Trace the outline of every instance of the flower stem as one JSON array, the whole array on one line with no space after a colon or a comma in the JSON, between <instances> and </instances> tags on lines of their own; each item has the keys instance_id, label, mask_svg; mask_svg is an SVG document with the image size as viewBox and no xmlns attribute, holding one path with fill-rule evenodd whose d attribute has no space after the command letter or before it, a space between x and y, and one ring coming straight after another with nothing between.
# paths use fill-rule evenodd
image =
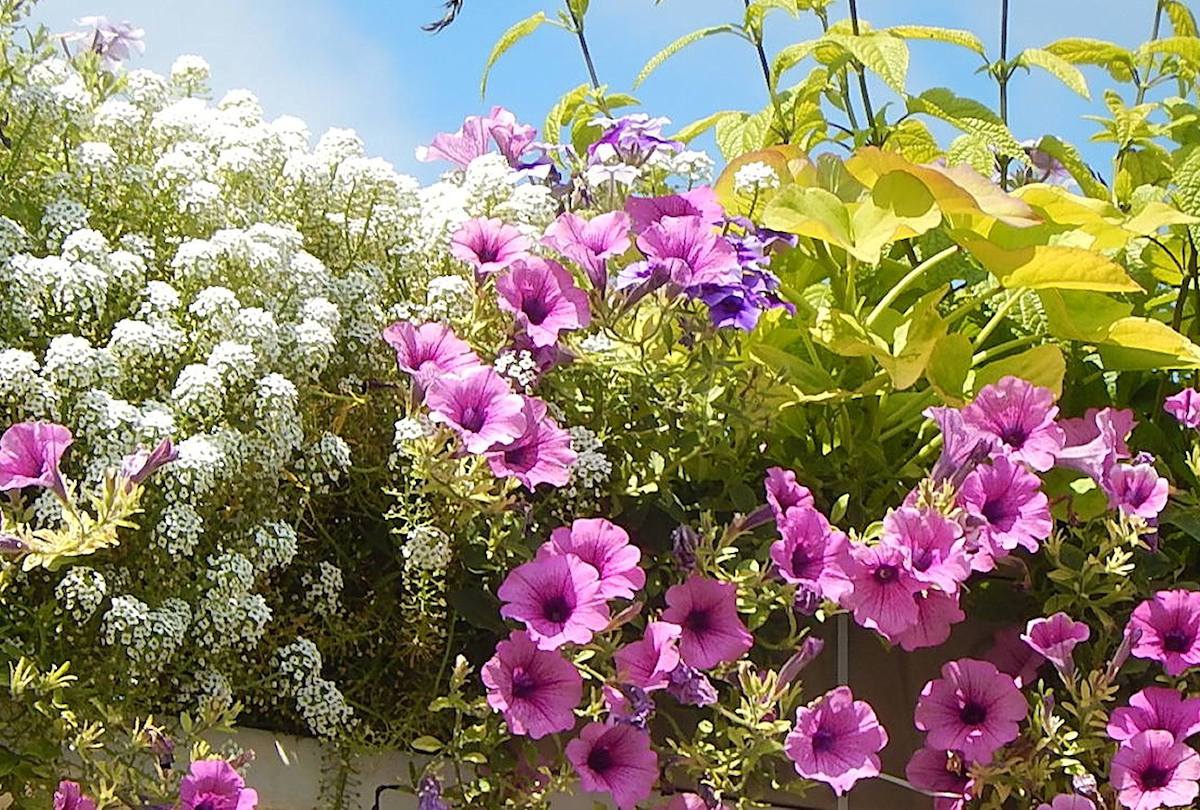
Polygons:
<instances>
[{"instance_id":1,"label":"flower stem","mask_svg":"<svg viewBox=\"0 0 1200 810\"><path fill-rule=\"evenodd\" d=\"M583 16L577 14L568 2L567 8L573 22L574 27L593 88L599 90L600 84L594 62L585 36Z\"/></svg>"},{"instance_id":2,"label":"flower stem","mask_svg":"<svg viewBox=\"0 0 1200 810\"><path fill-rule=\"evenodd\" d=\"M917 265L907 274L884 296L867 317L866 325L871 326L896 299L914 282L922 275L956 253L960 248L956 245L951 245Z\"/></svg>"},{"instance_id":3,"label":"flower stem","mask_svg":"<svg viewBox=\"0 0 1200 810\"><path fill-rule=\"evenodd\" d=\"M772 76L769 61L763 44L763 32L760 25L756 31L746 31L747 35L755 48L767 88L772 106L774 110L782 139L785 144L790 141L790 133L786 123ZM744 0L745 8L750 9L751 0Z\"/></svg>"},{"instance_id":4,"label":"flower stem","mask_svg":"<svg viewBox=\"0 0 1200 810\"><path fill-rule=\"evenodd\" d=\"M1002 122L1008 127L1008 83L1012 73L1007 61L1008 57L1009 0L1002 0L1001 7L1000 36L1001 36L999 69L996 76L999 87L999 111ZM1007 191L1009 186L1009 170L1010 158L1006 155L1002 155L998 160L1001 187Z\"/></svg>"},{"instance_id":5,"label":"flower stem","mask_svg":"<svg viewBox=\"0 0 1200 810\"><path fill-rule=\"evenodd\" d=\"M860 89L873 143L880 142L866 78L865 69L861 64L856 62L855 67L859 82ZM848 0L851 19L852 31L854 36L860 36L860 30L857 6L857 0Z\"/></svg>"},{"instance_id":6,"label":"flower stem","mask_svg":"<svg viewBox=\"0 0 1200 810\"><path fill-rule=\"evenodd\" d=\"M920 794L935 798L948 798L961 800L963 798L962 794L940 791L928 791L917 787L907 780L884 773L880 773L878 778L882 780Z\"/></svg>"},{"instance_id":7,"label":"flower stem","mask_svg":"<svg viewBox=\"0 0 1200 810\"><path fill-rule=\"evenodd\" d=\"M1164 5L1163 0L1156 0L1156 7L1151 36L1151 41L1157 40L1160 37L1162 16L1164 9ZM1143 103L1146 94L1152 82L1139 80L1136 101L1137 106Z\"/></svg>"}]
</instances>

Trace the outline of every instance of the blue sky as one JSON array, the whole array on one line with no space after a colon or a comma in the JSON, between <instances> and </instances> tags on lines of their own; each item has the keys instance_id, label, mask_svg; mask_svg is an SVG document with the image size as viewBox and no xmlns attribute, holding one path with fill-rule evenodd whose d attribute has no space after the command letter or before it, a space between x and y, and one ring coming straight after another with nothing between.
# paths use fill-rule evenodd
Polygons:
<instances>
[{"instance_id":1,"label":"blue sky","mask_svg":"<svg viewBox=\"0 0 1200 810\"><path fill-rule=\"evenodd\" d=\"M478 93L480 71L492 43L512 22L552 5L552 0L468 0L459 22L435 37L420 31L420 24L440 16L440 0L41 0L35 17L57 32L71 29L75 18L93 13L134 22L146 28L147 53L133 64L164 71L179 53L200 53L212 64L215 93L244 86L258 94L269 114L292 113L307 119L315 135L329 126L353 126L364 138L370 152L391 160L399 169L430 179L438 169L415 162L412 150L439 130L456 129L464 116L497 102L538 125L559 94L587 79L575 41L560 29L545 28L514 48L494 70L485 102ZM754 53L745 43L730 36L701 41L662 67L637 93L646 110L683 124L719 109L760 109L767 101ZM645 60L673 38L699 27L739 18L741 0L592 0L588 34L602 82L626 91ZM1042 45L1062 36L1089 36L1134 46L1149 35L1155 0L1012 0L1011 49ZM1096 126L1079 118L1095 108L1108 79L1101 71L1088 70L1094 100L1088 103L1043 74L1019 74L1010 92L1012 128L1020 139L1051 132L1083 144ZM972 29L996 52L1000 0L859 0L860 14L876 26L915 23ZM945 85L994 105L996 92L985 77L974 73L980 63L976 55L937 43L913 43L909 80L911 91ZM796 22L774 14L768 40L769 51L816 35L815 21ZM846 14L840 0L833 7L834 18ZM876 105L886 94L875 86ZM1088 149L1099 160L1106 150Z\"/></svg>"}]
</instances>

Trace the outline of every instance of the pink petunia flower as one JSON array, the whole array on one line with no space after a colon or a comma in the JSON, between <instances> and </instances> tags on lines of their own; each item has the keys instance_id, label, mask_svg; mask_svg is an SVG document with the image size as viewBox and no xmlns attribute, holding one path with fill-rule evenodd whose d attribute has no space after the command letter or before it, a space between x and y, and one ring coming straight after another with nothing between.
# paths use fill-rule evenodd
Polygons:
<instances>
[{"instance_id":1,"label":"pink petunia flower","mask_svg":"<svg viewBox=\"0 0 1200 810\"><path fill-rule=\"evenodd\" d=\"M584 271L596 290L603 294L607 287L609 271L608 260L622 255L632 246L629 235L630 223L629 215L621 211L614 211L586 220L576 214L564 213L547 229L543 242L578 264Z\"/></svg>"},{"instance_id":2,"label":"pink petunia flower","mask_svg":"<svg viewBox=\"0 0 1200 810\"><path fill-rule=\"evenodd\" d=\"M649 797L658 776L658 760L647 732L626 724L608 725L593 722L583 728L579 737L569 742L565 749L566 756L579 776L582 788L586 791L609 793L619 810L633 810L639 802Z\"/></svg>"},{"instance_id":3,"label":"pink petunia flower","mask_svg":"<svg viewBox=\"0 0 1200 810\"><path fill-rule=\"evenodd\" d=\"M1174 689L1156 686L1143 689L1131 697L1128 706L1116 709L1111 713L1107 729L1108 737L1120 742L1126 742L1142 731L1155 730L1167 731L1180 743L1200 731L1200 698L1185 697Z\"/></svg>"},{"instance_id":4,"label":"pink petunia flower","mask_svg":"<svg viewBox=\"0 0 1200 810\"><path fill-rule=\"evenodd\" d=\"M942 451L929 476L935 483L950 480L959 481L973 469L974 465L987 458L998 443L994 436L983 433L964 422L963 410L947 407L930 407L922 413L938 425L943 441Z\"/></svg>"},{"instance_id":5,"label":"pink petunia flower","mask_svg":"<svg viewBox=\"0 0 1200 810\"><path fill-rule=\"evenodd\" d=\"M521 159L535 143L537 138L537 128L531 125L520 124L512 112L500 106L494 106L489 115L488 132L497 145L499 151L508 161L511 167L518 168L522 166Z\"/></svg>"},{"instance_id":6,"label":"pink petunia flower","mask_svg":"<svg viewBox=\"0 0 1200 810\"><path fill-rule=\"evenodd\" d=\"M557 262L534 257L514 261L511 266L496 282L500 308L514 314L517 325L536 347L554 346L562 332L577 330L590 324L590 312L586 293L575 285L571 275Z\"/></svg>"},{"instance_id":7,"label":"pink petunia flower","mask_svg":"<svg viewBox=\"0 0 1200 810\"><path fill-rule=\"evenodd\" d=\"M53 799L53 810L96 810L96 804L93 799L83 794L81 786L76 782L68 780L61 780L55 792Z\"/></svg>"},{"instance_id":8,"label":"pink petunia flower","mask_svg":"<svg viewBox=\"0 0 1200 810\"><path fill-rule=\"evenodd\" d=\"M964 757L973 762L989 762L996 750L1015 739L1019 732L1019 723L1027 716L1028 704L1010 676L1000 672L992 663L973 659L960 659L945 664L941 671L942 677L928 682L922 691L914 715L916 727L928 733L927 742L930 747L961 751Z\"/></svg>"},{"instance_id":9,"label":"pink petunia flower","mask_svg":"<svg viewBox=\"0 0 1200 810\"><path fill-rule=\"evenodd\" d=\"M514 261L528 257L532 241L518 229L495 218L474 218L466 221L452 237L450 251L453 256L473 267L477 282L510 266Z\"/></svg>"},{"instance_id":10,"label":"pink petunia flower","mask_svg":"<svg viewBox=\"0 0 1200 810\"><path fill-rule=\"evenodd\" d=\"M1158 730L1141 731L1121 746L1111 762L1110 779L1122 805L1133 810L1158 810L1163 807L1191 807L1200 792L1200 754L1174 738L1169 732Z\"/></svg>"},{"instance_id":11,"label":"pink petunia flower","mask_svg":"<svg viewBox=\"0 0 1200 810\"><path fill-rule=\"evenodd\" d=\"M1102 482L1103 489L1108 494L1110 507L1118 509L1125 514L1138 516L1149 521L1154 521L1165 506L1169 495L1169 485L1167 480L1158 474L1152 463L1143 464L1119 464L1112 467Z\"/></svg>"},{"instance_id":12,"label":"pink petunia flower","mask_svg":"<svg viewBox=\"0 0 1200 810\"><path fill-rule=\"evenodd\" d=\"M1193 388L1185 388L1164 400L1163 409L1178 421L1181 426L1192 429L1200 428L1200 391Z\"/></svg>"},{"instance_id":13,"label":"pink petunia flower","mask_svg":"<svg viewBox=\"0 0 1200 810\"><path fill-rule=\"evenodd\" d=\"M982 389L973 402L962 410L964 424L997 441L997 451L1040 472L1050 470L1065 441L1065 433L1054 421L1058 411L1052 391L1016 377L1008 376Z\"/></svg>"},{"instance_id":14,"label":"pink petunia flower","mask_svg":"<svg viewBox=\"0 0 1200 810\"><path fill-rule=\"evenodd\" d=\"M570 527L558 527L552 533L550 539L539 548L538 557L572 554L593 567L599 574L599 594L603 599L630 598L646 584L645 572L638 566L641 556L640 549L630 543L629 536L625 530L603 518L575 519Z\"/></svg>"},{"instance_id":15,"label":"pink petunia flower","mask_svg":"<svg viewBox=\"0 0 1200 810\"><path fill-rule=\"evenodd\" d=\"M522 434L510 443L489 451L487 457L492 472L499 477L515 477L532 492L540 483L562 488L569 481L572 467L578 458L572 447L570 434L547 415L547 406L541 399L524 397L525 428Z\"/></svg>"},{"instance_id":16,"label":"pink petunia flower","mask_svg":"<svg viewBox=\"0 0 1200 810\"><path fill-rule=\"evenodd\" d=\"M1053 799L1051 803L1043 803L1038 806L1038 810L1096 810L1095 804L1089 799L1083 796L1075 795L1061 794Z\"/></svg>"},{"instance_id":17,"label":"pink petunia flower","mask_svg":"<svg viewBox=\"0 0 1200 810\"><path fill-rule=\"evenodd\" d=\"M73 441L72 431L61 425L39 421L30 421L12 425L0 437L0 492L34 486L48 489L63 499L67 496L60 468L62 456Z\"/></svg>"},{"instance_id":18,"label":"pink petunia flower","mask_svg":"<svg viewBox=\"0 0 1200 810\"><path fill-rule=\"evenodd\" d=\"M243 779L227 761L218 759L193 761L188 775L183 778L180 788L180 810L256 810L259 796L254 789L246 788Z\"/></svg>"},{"instance_id":19,"label":"pink petunia flower","mask_svg":"<svg viewBox=\"0 0 1200 810\"><path fill-rule=\"evenodd\" d=\"M960 584L969 577L971 570L960 525L935 511L905 506L890 512L884 518L882 543L903 549L910 559L912 577L922 584L935 587L948 594L957 593Z\"/></svg>"},{"instance_id":20,"label":"pink petunia flower","mask_svg":"<svg viewBox=\"0 0 1200 810\"><path fill-rule=\"evenodd\" d=\"M669 685L671 674L680 664L679 641L682 628L668 622L656 621L648 624L641 640L619 647L614 655L618 678L621 682L631 684L648 692L663 689Z\"/></svg>"},{"instance_id":21,"label":"pink petunia flower","mask_svg":"<svg viewBox=\"0 0 1200 810\"><path fill-rule=\"evenodd\" d=\"M1086 623L1073 621L1066 613L1058 612L1047 618L1037 618L1029 621L1025 633L1020 637L1032 649L1051 662L1064 678L1069 678L1074 671L1073 651L1076 645L1087 641L1090 637L1090 629Z\"/></svg>"},{"instance_id":22,"label":"pink petunia flower","mask_svg":"<svg viewBox=\"0 0 1200 810\"><path fill-rule=\"evenodd\" d=\"M458 130L453 133L438 133L429 146L418 146L416 150L416 159L423 162L443 160L453 163L460 168L466 168L474 160L490 151L490 131L491 119L478 116L468 116Z\"/></svg>"},{"instance_id":23,"label":"pink petunia flower","mask_svg":"<svg viewBox=\"0 0 1200 810\"><path fill-rule=\"evenodd\" d=\"M992 645L984 656L985 660L994 664L999 670L1012 678L1017 687L1023 688L1033 683L1039 670L1045 662L1045 658L1022 640L1019 627L1007 627L995 631Z\"/></svg>"},{"instance_id":24,"label":"pink petunia flower","mask_svg":"<svg viewBox=\"0 0 1200 810\"><path fill-rule=\"evenodd\" d=\"M436 378L458 373L481 366L479 359L469 345L457 337L449 327L440 323L428 323L416 326L406 321L399 321L386 328L381 336L395 351L398 368L411 376L423 390Z\"/></svg>"},{"instance_id":25,"label":"pink petunia flower","mask_svg":"<svg viewBox=\"0 0 1200 810\"><path fill-rule=\"evenodd\" d=\"M498 642L494 656L481 669L481 678L487 689L487 701L490 706L503 714L511 733L536 739L571 729L575 723L574 711L582 697L582 678L577 669L558 652L539 649L526 631L513 631L508 639Z\"/></svg>"},{"instance_id":26,"label":"pink petunia flower","mask_svg":"<svg viewBox=\"0 0 1200 810\"><path fill-rule=\"evenodd\" d=\"M179 455L170 438L165 438L150 451L140 447L135 452L124 457L120 469L120 478L126 482L127 491L147 480L151 475L164 466L175 461Z\"/></svg>"},{"instance_id":27,"label":"pink petunia flower","mask_svg":"<svg viewBox=\"0 0 1200 810\"><path fill-rule=\"evenodd\" d=\"M1168 675L1176 676L1200 664L1200 592L1178 589L1160 591L1151 599L1143 601L1133 612L1130 621L1130 628L1141 632L1131 651L1133 656L1160 662Z\"/></svg>"},{"instance_id":28,"label":"pink petunia flower","mask_svg":"<svg viewBox=\"0 0 1200 810\"><path fill-rule=\"evenodd\" d=\"M908 556L903 549L888 545L868 546L854 543L851 547L851 561L848 571L851 587L841 600L842 606L853 611L855 620L861 625L889 636L896 635L909 628L917 620L918 612L915 595L926 588L913 574Z\"/></svg>"},{"instance_id":29,"label":"pink petunia flower","mask_svg":"<svg viewBox=\"0 0 1200 810\"><path fill-rule=\"evenodd\" d=\"M923 790L940 793L957 794L962 798L939 797L934 799L934 810L961 810L972 797L973 782L968 773L968 763L961 753L925 747L916 751L907 764L905 774L909 782Z\"/></svg>"},{"instance_id":30,"label":"pink petunia flower","mask_svg":"<svg viewBox=\"0 0 1200 810\"><path fill-rule=\"evenodd\" d=\"M1131 410L1106 408L1102 410L1089 409L1082 418L1060 420L1058 424L1064 431L1065 443L1056 460L1056 465L1077 470L1102 483L1111 468L1120 460L1130 458L1130 452L1126 442L1136 423Z\"/></svg>"},{"instance_id":31,"label":"pink petunia flower","mask_svg":"<svg viewBox=\"0 0 1200 810\"><path fill-rule=\"evenodd\" d=\"M711 668L722 662L737 660L749 650L754 638L738 617L736 606L736 585L693 575L684 583L670 587L666 594L667 609L662 614L662 619L681 627L680 653L684 663L699 670Z\"/></svg>"},{"instance_id":32,"label":"pink petunia flower","mask_svg":"<svg viewBox=\"0 0 1200 810\"><path fill-rule=\"evenodd\" d=\"M839 797L849 791L859 780L879 776L880 760L878 754L888 743L888 734L880 724L871 706L866 701L855 701L849 687L841 686L832 690L808 706L797 709L795 726L786 738L785 751L800 776L827 783Z\"/></svg>"},{"instance_id":33,"label":"pink petunia flower","mask_svg":"<svg viewBox=\"0 0 1200 810\"><path fill-rule=\"evenodd\" d=\"M698 217L666 217L640 234L637 239L638 246L648 261L627 267L618 278L618 286L622 288L632 287L650 278L663 278L682 290L706 284L733 285L741 278L741 270L734 247L710 226Z\"/></svg>"},{"instance_id":34,"label":"pink petunia flower","mask_svg":"<svg viewBox=\"0 0 1200 810\"><path fill-rule=\"evenodd\" d=\"M668 217L697 217L709 227L720 223L724 216L724 210L717 198L715 191L709 186L702 186L695 189L677 194L651 198L630 197L626 200L625 209L630 215L634 232L639 234Z\"/></svg>"},{"instance_id":35,"label":"pink petunia flower","mask_svg":"<svg viewBox=\"0 0 1200 810\"><path fill-rule=\"evenodd\" d=\"M540 649L553 650L567 643L587 644L595 633L606 628L610 620L608 608L599 590L599 576L596 569L571 553L539 558L512 569L496 593L502 602L501 616L523 622Z\"/></svg>"},{"instance_id":36,"label":"pink petunia flower","mask_svg":"<svg viewBox=\"0 0 1200 810\"><path fill-rule=\"evenodd\" d=\"M781 521L789 508L796 507L814 507L814 501L810 490L797 482L796 474L792 471L777 467L770 467L767 472L764 484L767 501L773 511L777 521Z\"/></svg>"},{"instance_id":37,"label":"pink petunia flower","mask_svg":"<svg viewBox=\"0 0 1200 810\"><path fill-rule=\"evenodd\" d=\"M790 508L778 523L780 539L771 544L770 555L779 573L787 583L807 586L820 592L822 597L837 602L851 586L846 571L850 563L848 541L844 533L830 525L822 514L810 506L795 506Z\"/></svg>"},{"instance_id":38,"label":"pink petunia flower","mask_svg":"<svg viewBox=\"0 0 1200 810\"><path fill-rule=\"evenodd\" d=\"M988 571L994 567L994 561L1007 556L1019 546L1036 553L1041 542L1050 536L1053 526L1047 498L1041 491L1041 479L1005 456L998 456L989 464L977 466L964 480L959 492L959 502L966 513L969 536L976 548L970 563L975 570Z\"/></svg>"},{"instance_id":39,"label":"pink petunia flower","mask_svg":"<svg viewBox=\"0 0 1200 810\"><path fill-rule=\"evenodd\" d=\"M500 446L510 444L525 434L526 429L525 398L513 393L508 383L491 368L477 367L458 373L434 379L426 397L431 421L447 425L458 433L467 452L481 454Z\"/></svg>"},{"instance_id":40,"label":"pink petunia flower","mask_svg":"<svg viewBox=\"0 0 1200 810\"><path fill-rule=\"evenodd\" d=\"M937 590L929 590L916 596L918 615L914 624L897 634L889 636L889 640L900 645L906 651L938 646L948 640L953 625L965 620L965 613L960 609L958 594L950 595Z\"/></svg>"},{"instance_id":41,"label":"pink petunia flower","mask_svg":"<svg viewBox=\"0 0 1200 810\"><path fill-rule=\"evenodd\" d=\"M658 810L725 810L728 806L724 804L713 804L700 795L693 793L682 793L676 795L667 803L660 806Z\"/></svg>"}]
</instances>

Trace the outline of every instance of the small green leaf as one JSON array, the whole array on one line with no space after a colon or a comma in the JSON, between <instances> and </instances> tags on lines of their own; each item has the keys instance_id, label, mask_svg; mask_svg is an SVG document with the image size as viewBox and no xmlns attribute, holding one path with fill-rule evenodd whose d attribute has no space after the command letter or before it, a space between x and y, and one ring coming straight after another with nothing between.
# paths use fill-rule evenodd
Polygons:
<instances>
[{"instance_id":1,"label":"small green leaf","mask_svg":"<svg viewBox=\"0 0 1200 810\"><path fill-rule=\"evenodd\" d=\"M1046 135L1039 142L1037 148L1046 154L1059 161L1077 182L1084 194L1095 199L1108 200L1110 196L1108 188L1099 180L1084 161L1080 152L1076 147L1053 136Z\"/></svg>"},{"instance_id":2,"label":"small green leaf","mask_svg":"<svg viewBox=\"0 0 1200 810\"><path fill-rule=\"evenodd\" d=\"M421 736L412 741L411 747L416 750L425 753L435 753L441 749L443 745L437 738L430 736Z\"/></svg>"},{"instance_id":3,"label":"small green leaf","mask_svg":"<svg viewBox=\"0 0 1200 810\"><path fill-rule=\"evenodd\" d=\"M820 44L822 40L811 40L787 46L780 50L773 61L771 73L773 80L777 86L783 74L790 70L812 55Z\"/></svg>"},{"instance_id":4,"label":"small green leaf","mask_svg":"<svg viewBox=\"0 0 1200 810\"><path fill-rule=\"evenodd\" d=\"M971 341L962 333L953 333L940 338L935 345L925 372L927 380L945 403L955 406L961 405L964 401L964 392L966 379L971 367L973 352Z\"/></svg>"},{"instance_id":5,"label":"small green leaf","mask_svg":"<svg viewBox=\"0 0 1200 810\"><path fill-rule=\"evenodd\" d=\"M961 46L981 55L985 55L985 47L982 41L973 33L965 30L919 25L900 25L884 29L884 32L904 39L934 41Z\"/></svg>"},{"instance_id":6,"label":"small green leaf","mask_svg":"<svg viewBox=\"0 0 1200 810\"><path fill-rule=\"evenodd\" d=\"M703 39L723 33L737 33L739 29L731 24L723 24L704 28L685 34L672 42L650 58L634 80L633 88L637 89L654 71L675 54L692 44Z\"/></svg>"},{"instance_id":7,"label":"small green leaf","mask_svg":"<svg viewBox=\"0 0 1200 810\"><path fill-rule=\"evenodd\" d=\"M1197 23L1193 14L1186 4L1180 0L1163 0L1163 7L1170 19L1175 37L1196 37L1198 33Z\"/></svg>"},{"instance_id":8,"label":"small green leaf","mask_svg":"<svg viewBox=\"0 0 1200 810\"><path fill-rule=\"evenodd\" d=\"M487 83L490 71L502 56L516 44L534 32L543 24L547 22L547 15L540 11L516 23L504 32L493 47L485 64L481 80L480 93L482 97L486 95Z\"/></svg>"},{"instance_id":9,"label":"small green leaf","mask_svg":"<svg viewBox=\"0 0 1200 810\"><path fill-rule=\"evenodd\" d=\"M1021 66L1042 68L1058 79L1071 90L1086 99L1091 98L1085 77L1081 71L1073 64L1062 57L1044 49L1036 48L1028 48L1021 52L1016 59L1016 63Z\"/></svg>"},{"instance_id":10,"label":"small green leaf","mask_svg":"<svg viewBox=\"0 0 1200 810\"><path fill-rule=\"evenodd\" d=\"M909 49L902 39L880 32L868 32L857 36L833 33L826 34L822 40L839 45L867 68L878 75L891 88L901 95L906 93L906 80L909 63Z\"/></svg>"},{"instance_id":11,"label":"small green leaf","mask_svg":"<svg viewBox=\"0 0 1200 810\"><path fill-rule=\"evenodd\" d=\"M1048 44L1044 50L1077 65L1082 64L1098 66L1106 69L1115 80L1123 82L1131 81L1134 64L1134 56L1130 51L1113 43L1101 40L1086 38L1067 38Z\"/></svg>"},{"instance_id":12,"label":"small green leaf","mask_svg":"<svg viewBox=\"0 0 1200 810\"><path fill-rule=\"evenodd\" d=\"M1062 352L1057 346L1044 345L990 363L976 372L973 388L976 393L985 386L996 382L1006 376L1016 376L1035 384L1050 389L1057 396L1061 395L1066 366Z\"/></svg>"},{"instance_id":13,"label":"small green leaf","mask_svg":"<svg viewBox=\"0 0 1200 810\"><path fill-rule=\"evenodd\" d=\"M738 111L719 111L686 125L670 137L674 140L686 143L689 142L720 123L724 118L739 115Z\"/></svg>"},{"instance_id":14,"label":"small green leaf","mask_svg":"<svg viewBox=\"0 0 1200 810\"><path fill-rule=\"evenodd\" d=\"M559 143L561 131L570 121L575 112L586 99L591 89L589 84L585 83L579 85L566 93L558 100L547 116L544 128L544 136L547 142L553 144Z\"/></svg>"}]
</instances>

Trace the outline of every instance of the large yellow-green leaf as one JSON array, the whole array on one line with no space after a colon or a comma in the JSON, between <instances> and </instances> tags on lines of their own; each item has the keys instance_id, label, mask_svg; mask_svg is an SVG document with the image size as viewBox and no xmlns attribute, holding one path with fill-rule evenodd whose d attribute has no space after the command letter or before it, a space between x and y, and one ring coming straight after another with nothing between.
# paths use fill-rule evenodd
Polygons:
<instances>
[{"instance_id":1,"label":"large yellow-green leaf","mask_svg":"<svg viewBox=\"0 0 1200 810\"><path fill-rule=\"evenodd\" d=\"M910 118L899 123L890 131L884 149L898 153L907 160L915 164L932 162L945 154L934 135L922 121Z\"/></svg>"},{"instance_id":2,"label":"large yellow-green leaf","mask_svg":"<svg viewBox=\"0 0 1200 810\"><path fill-rule=\"evenodd\" d=\"M1006 376L1015 376L1051 390L1057 397L1061 395L1066 366L1061 350L1057 346L1044 345L990 363L977 370L974 377L973 390L976 393L985 386L996 382Z\"/></svg>"},{"instance_id":3,"label":"large yellow-green leaf","mask_svg":"<svg viewBox=\"0 0 1200 810\"><path fill-rule=\"evenodd\" d=\"M547 22L547 15L540 11L529 17L517 22L504 32L493 47L486 61L481 80L480 92L481 97L486 95L487 84L490 71L502 56L517 43L537 30L543 23Z\"/></svg>"},{"instance_id":4,"label":"large yellow-green leaf","mask_svg":"<svg viewBox=\"0 0 1200 810\"><path fill-rule=\"evenodd\" d=\"M1200 218L1184 213L1173 207L1162 202L1152 201L1134 216L1126 221L1122 227L1131 233L1138 236L1147 236L1157 233L1161 228L1173 225L1194 225L1200 222Z\"/></svg>"},{"instance_id":5,"label":"large yellow-green leaf","mask_svg":"<svg viewBox=\"0 0 1200 810\"><path fill-rule=\"evenodd\" d=\"M755 114L741 113L722 117L716 122L714 137L724 157L731 159L767 145L771 129L772 114L769 109Z\"/></svg>"},{"instance_id":6,"label":"large yellow-green leaf","mask_svg":"<svg viewBox=\"0 0 1200 810\"><path fill-rule=\"evenodd\" d=\"M1069 290L1041 290L1038 294L1042 304L1050 334L1057 338L1097 344L1106 340L1113 323L1130 315L1133 306L1096 292Z\"/></svg>"},{"instance_id":7,"label":"large yellow-green leaf","mask_svg":"<svg viewBox=\"0 0 1200 810\"><path fill-rule=\"evenodd\" d=\"M783 188L768 204L763 215L763 223L768 228L820 240L849 250L853 242L850 212L845 203L834 194L821 188L794 185Z\"/></svg>"},{"instance_id":8,"label":"large yellow-green leaf","mask_svg":"<svg viewBox=\"0 0 1200 810\"><path fill-rule=\"evenodd\" d=\"M1000 154L1019 160L1025 161L1025 153L1023 148L997 114L985 105L975 100L957 96L952 90L943 87L929 89L917 96L910 96L907 100L908 112L916 114L923 114L943 120L967 134L974 134L988 139Z\"/></svg>"},{"instance_id":9,"label":"large yellow-green leaf","mask_svg":"<svg viewBox=\"0 0 1200 810\"><path fill-rule=\"evenodd\" d=\"M1149 318L1129 317L1114 322L1109 328L1105 343L1098 347L1105 368L1115 370L1165 369L1189 369L1200 368L1200 347L1164 323Z\"/></svg>"},{"instance_id":10,"label":"large yellow-green leaf","mask_svg":"<svg viewBox=\"0 0 1200 810\"><path fill-rule=\"evenodd\" d=\"M982 55L986 53L984 44L976 35L969 31L922 25L900 25L887 28L883 32L906 39L936 41L961 46Z\"/></svg>"},{"instance_id":11,"label":"large yellow-green leaf","mask_svg":"<svg viewBox=\"0 0 1200 810\"><path fill-rule=\"evenodd\" d=\"M1085 249L1055 245L1041 245L1008 250L984 239L960 233L955 237L969 252L1005 286L1011 288L1087 290L1102 292L1139 292L1141 288L1122 267L1104 255Z\"/></svg>"},{"instance_id":12,"label":"large yellow-green leaf","mask_svg":"<svg viewBox=\"0 0 1200 810\"><path fill-rule=\"evenodd\" d=\"M1200 38L1192 36L1176 36L1156 40L1146 43L1139 49L1141 53L1150 54L1166 54L1174 56L1194 67L1200 67Z\"/></svg>"},{"instance_id":13,"label":"large yellow-green leaf","mask_svg":"<svg viewBox=\"0 0 1200 810\"><path fill-rule=\"evenodd\" d=\"M873 186L867 198L856 204L852 204L851 229L853 243L852 252L858 258L872 264L878 263L883 247L896 240L916 237L936 227L941 221L942 215L927 187L917 177L902 171L894 171L881 176Z\"/></svg>"},{"instance_id":14,"label":"large yellow-green leaf","mask_svg":"<svg viewBox=\"0 0 1200 810\"><path fill-rule=\"evenodd\" d=\"M870 70L875 73L891 88L902 95L906 92L906 80L909 62L909 52L906 44L902 39L880 32L866 32L857 36L833 33L828 33L823 37L824 41L837 44Z\"/></svg>"},{"instance_id":15,"label":"large yellow-green leaf","mask_svg":"<svg viewBox=\"0 0 1200 810\"><path fill-rule=\"evenodd\" d=\"M1050 51L1038 48L1027 48L1017 56L1017 65L1042 68L1058 79L1070 89L1081 96L1087 99L1091 98L1084 74L1074 64L1060 56Z\"/></svg>"},{"instance_id":16,"label":"large yellow-green leaf","mask_svg":"<svg viewBox=\"0 0 1200 810\"><path fill-rule=\"evenodd\" d=\"M925 372L927 380L945 403L956 406L961 405L965 400L964 392L967 376L972 365L973 349L970 339L959 332L942 336L935 344Z\"/></svg>"},{"instance_id":17,"label":"large yellow-green leaf","mask_svg":"<svg viewBox=\"0 0 1200 810\"><path fill-rule=\"evenodd\" d=\"M1181 0L1163 0L1163 7L1171 21L1174 34L1179 37L1196 37L1198 33L1196 19L1186 3Z\"/></svg>"},{"instance_id":18,"label":"large yellow-green leaf","mask_svg":"<svg viewBox=\"0 0 1200 810\"><path fill-rule=\"evenodd\" d=\"M1094 65L1105 68L1118 82L1131 81L1134 64L1134 56L1130 51L1113 43L1101 40L1086 38L1068 38L1057 41L1046 46L1045 50L1074 64Z\"/></svg>"}]
</instances>

